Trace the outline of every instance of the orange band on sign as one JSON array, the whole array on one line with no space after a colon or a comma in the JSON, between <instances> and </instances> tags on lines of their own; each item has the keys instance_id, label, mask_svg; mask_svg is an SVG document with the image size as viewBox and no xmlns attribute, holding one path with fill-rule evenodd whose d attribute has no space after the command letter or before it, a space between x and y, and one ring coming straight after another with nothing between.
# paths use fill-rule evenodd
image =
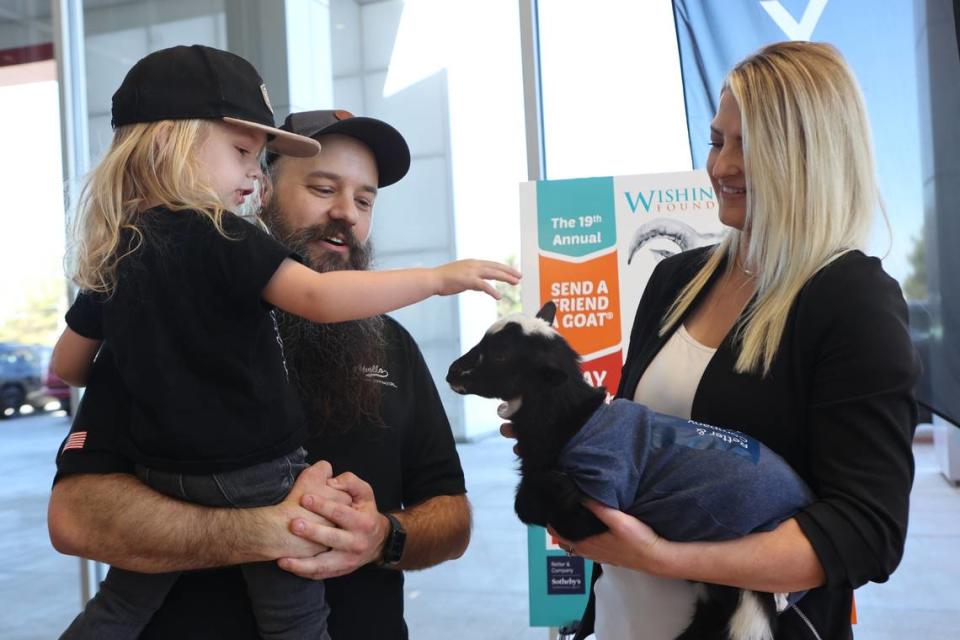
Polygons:
<instances>
[{"instance_id":1,"label":"orange band on sign","mask_svg":"<svg viewBox=\"0 0 960 640\"><path fill-rule=\"evenodd\" d=\"M572 263L543 256L539 256L540 272L540 295L541 303L551 300L557 304L556 327L578 353L585 355L618 345L621 341L620 305L617 258L616 251L582 263Z\"/></svg>"},{"instance_id":2,"label":"orange band on sign","mask_svg":"<svg viewBox=\"0 0 960 640\"><path fill-rule=\"evenodd\" d=\"M594 387L604 387L611 396L615 394L619 385L623 362L621 349L613 353L590 360L581 363L581 370L586 380Z\"/></svg>"}]
</instances>

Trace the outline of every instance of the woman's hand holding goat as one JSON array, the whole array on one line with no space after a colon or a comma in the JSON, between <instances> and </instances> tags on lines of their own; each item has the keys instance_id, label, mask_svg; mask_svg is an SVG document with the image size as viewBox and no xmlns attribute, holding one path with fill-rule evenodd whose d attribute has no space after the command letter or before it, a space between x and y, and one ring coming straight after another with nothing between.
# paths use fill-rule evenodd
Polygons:
<instances>
[{"instance_id":1,"label":"woman's hand holding goat","mask_svg":"<svg viewBox=\"0 0 960 640\"><path fill-rule=\"evenodd\" d=\"M726 585L763 592L784 593L804 591L824 584L825 576L809 542L794 519L788 519L771 531L750 534L737 539L719 542L673 542L660 537L649 527L634 517L588 499L584 504L611 530L573 543L560 537L550 528L550 533L559 539L561 548L573 549L573 553L600 563L623 567L663 577Z\"/></svg>"},{"instance_id":2,"label":"woman's hand holding goat","mask_svg":"<svg viewBox=\"0 0 960 640\"><path fill-rule=\"evenodd\" d=\"M609 531L583 539L575 543L562 538L552 527L547 527L553 537L558 539L561 548L574 550L571 553L600 563L623 567L656 575L669 575L670 548L675 544L666 540L658 535L648 526L636 518L619 510L608 507L592 499L587 499L583 504L609 527Z\"/></svg>"},{"instance_id":3,"label":"woman's hand holding goat","mask_svg":"<svg viewBox=\"0 0 960 640\"><path fill-rule=\"evenodd\" d=\"M501 424L500 431L502 436L512 439L517 439L513 429L512 423L508 422ZM513 449L514 454L519 456L519 445L514 444Z\"/></svg>"}]
</instances>

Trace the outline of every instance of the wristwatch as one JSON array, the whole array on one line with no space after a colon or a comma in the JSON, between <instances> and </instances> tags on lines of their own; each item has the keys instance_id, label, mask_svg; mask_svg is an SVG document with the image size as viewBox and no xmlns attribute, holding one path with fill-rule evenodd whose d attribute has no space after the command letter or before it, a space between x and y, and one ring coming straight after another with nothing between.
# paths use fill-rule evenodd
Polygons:
<instances>
[{"instance_id":1,"label":"wristwatch","mask_svg":"<svg viewBox=\"0 0 960 640\"><path fill-rule=\"evenodd\" d=\"M378 566L389 567L394 567L399 563L403 555L406 541L406 531L399 520L393 515L389 513L382 514L387 518L390 523L390 528L384 544L383 553Z\"/></svg>"}]
</instances>

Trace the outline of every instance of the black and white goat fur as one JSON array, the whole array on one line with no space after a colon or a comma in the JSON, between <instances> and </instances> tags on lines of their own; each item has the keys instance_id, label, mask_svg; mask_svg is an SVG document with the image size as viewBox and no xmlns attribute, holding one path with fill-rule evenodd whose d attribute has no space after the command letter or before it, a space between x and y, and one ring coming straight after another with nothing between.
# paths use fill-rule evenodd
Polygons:
<instances>
[{"instance_id":1,"label":"black and white goat fur","mask_svg":"<svg viewBox=\"0 0 960 640\"><path fill-rule=\"evenodd\" d=\"M505 400L499 411L500 417L511 420L517 442L521 479L516 492L515 509L521 522L543 526L549 524L564 538L575 541L603 532L608 528L582 505L585 496L568 475L556 468L557 459L566 444L605 401L606 390L588 385L580 371L580 357L552 327L556 306L549 301L534 319L519 313L506 317L493 324L479 343L451 365L446 379L455 392ZM768 640L772 638L780 596L743 590L732 587L698 584L698 602L692 622L676 640Z\"/></svg>"}]
</instances>

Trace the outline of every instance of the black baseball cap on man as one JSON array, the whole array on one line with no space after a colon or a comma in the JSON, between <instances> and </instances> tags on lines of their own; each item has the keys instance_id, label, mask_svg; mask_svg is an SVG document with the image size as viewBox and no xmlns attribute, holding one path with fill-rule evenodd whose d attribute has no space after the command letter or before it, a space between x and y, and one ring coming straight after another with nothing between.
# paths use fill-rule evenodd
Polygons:
<instances>
[{"instance_id":1,"label":"black baseball cap on man","mask_svg":"<svg viewBox=\"0 0 960 640\"><path fill-rule=\"evenodd\" d=\"M345 110L319 110L291 113L280 127L286 131L315 139L323 135L339 134L355 138L370 148L374 156L378 170L378 187L384 187L396 183L405 176L409 169L411 160L409 148L404 138L394 127L380 120L367 117L358 117ZM268 162L272 161L273 157L268 157Z\"/></svg>"},{"instance_id":2,"label":"black baseball cap on man","mask_svg":"<svg viewBox=\"0 0 960 640\"><path fill-rule=\"evenodd\" d=\"M268 136L267 148L276 153L308 158L319 153L319 144L310 138L276 128L273 111L265 85L255 68L244 58L228 52L201 45L172 47L154 52L141 59L130 69L112 99L112 127L165 120L216 119L265 132Z\"/></svg>"}]
</instances>

